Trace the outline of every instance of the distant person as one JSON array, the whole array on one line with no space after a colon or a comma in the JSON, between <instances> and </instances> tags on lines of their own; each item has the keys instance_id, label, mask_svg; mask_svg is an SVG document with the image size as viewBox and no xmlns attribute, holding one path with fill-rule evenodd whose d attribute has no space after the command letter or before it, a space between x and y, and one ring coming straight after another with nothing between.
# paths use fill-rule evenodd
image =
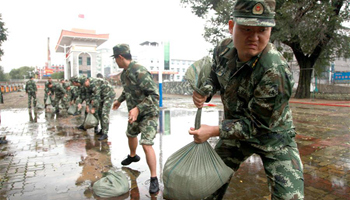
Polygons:
<instances>
[{"instance_id":1,"label":"distant person","mask_svg":"<svg viewBox=\"0 0 350 200\"><path fill-rule=\"evenodd\" d=\"M136 153L136 149L138 145L138 141L137 137L141 132L141 138L139 142L142 146L146 156L147 163L149 167L151 175L149 193L154 194L159 191L159 185L156 170L156 155L152 146L154 144L153 141L156 135L157 131L159 112L159 96L158 89L151 75L146 68L132 60L132 57L130 53L129 45L125 44L119 44L113 47L114 54L112 55L119 67L124 69L121 75L121 81L124 89L120 97L113 102L113 110L117 110L123 101L126 100L127 107L129 112L128 121L128 125L126 133L128 140L130 152L126 159L121 162L122 165L128 165L133 162L137 162L141 159Z\"/></svg>"},{"instance_id":2,"label":"distant person","mask_svg":"<svg viewBox=\"0 0 350 200\"><path fill-rule=\"evenodd\" d=\"M99 73L95 76L98 78L102 78L103 79L104 78L102 74L100 73Z\"/></svg>"},{"instance_id":3,"label":"distant person","mask_svg":"<svg viewBox=\"0 0 350 200\"><path fill-rule=\"evenodd\" d=\"M47 78L49 79L45 82L44 95L44 100L45 108L47 107L46 102L47 98L49 97L52 102L52 90L50 90L48 86L50 82L51 84L52 82L52 78L50 77Z\"/></svg>"},{"instance_id":4,"label":"distant person","mask_svg":"<svg viewBox=\"0 0 350 200\"><path fill-rule=\"evenodd\" d=\"M228 27L232 37L224 40L213 51L213 63L210 76L204 85L213 90L209 96L202 96L196 92L192 93L194 104L199 108L203 107L204 101L209 102L213 95L219 90L224 108L224 118L219 126L202 125L198 130L191 128L188 133L193 135L196 143L206 142L211 137L220 137L215 149L227 166L237 171L242 163L253 154L259 155L262 161L271 194L271 199L281 199L285 200L296 199L304 199L304 189L303 166L295 139L296 134L289 102L294 82L291 70L287 62L273 44L269 42L272 28L275 24L275 0L236 0L233 12L233 20L229 20Z\"/></svg>"},{"instance_id":5,"label":"distant person","mask_svg":"<svg viewBox=\"0 0 350 200\"><path fill-rule=\"evenodd\" d=\"M55 96L53 105L55 106L55 113L59 113L60 112L59 107L60 103L64 104L63 103L63 99L66 94L66 90L63 87L61 83L53 83L48 85L50 86L48 87L53 87L54 94Z\"/></svg>"},{"instance_id":6,"label":"distant person","mask_svg":"<svg viewBox=\"0 0 350 200\"><path fill-rule=\"evenodd\" d=\"M36 84L34 80L34 76L32 75L29 76L30 80L27 81L25 86L25 90L28 95L28 108L31 108L32 103L31 102L33 98L33 106L35 109L37 102L36 96L37 88Z\"/></svg>"},{"instance_id":7,"label":"distant person","mask_svg":"<svg viewBox=\"0 0 350 200\"><path fill-rule=\"evenodd\" d=\"M3 104L4 103L3 94L1 90L1 87L0 90L0 103Z\"/></svg>"}]
</instances>

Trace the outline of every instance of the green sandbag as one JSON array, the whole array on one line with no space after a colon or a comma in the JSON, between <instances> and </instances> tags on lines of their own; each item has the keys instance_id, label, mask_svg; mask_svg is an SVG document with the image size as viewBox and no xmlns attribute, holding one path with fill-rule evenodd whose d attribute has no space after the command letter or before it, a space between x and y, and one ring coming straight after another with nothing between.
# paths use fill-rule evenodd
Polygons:
<instances>
[{"instance_id":1,"label":"green sandbag","mask_svg":"<svg viewBox=\"0 0 350 200\"><path fill-rule=\"evenodd\" d=\"M48 105L52 104L51 103L51 98L49 96L46 100L45 104Z\"/></svg>"},{"instance_id":2,"label":"green sandbag","mask_svg":"<svg viewBox=\"0 0 350 200\"><path fill-rule=\"evenodd\" d=\"M71 104L73 105L69 105L71 106L69 107L67 112L69 113L67 114L74 115L75 114L77 110L77 106L75 104Z\"/></svg>"},{"instance_id":3,"label":"green sandbag","mask_svg":"<svg viewBox=\"0 0 350 200\"><path fill-rule=\"evenodd\" d=\"M129 183L127 178L125 174L121 171L115 172L111 170L107 171L109 172L104 173L102 178L97 181L93 184L93 190L96 195L100 197L105 198L116 197L126 193L129 191Z\"/></svg>"},{"instance_id":4,"label":"green sandbag","mask_svg":"<svg viewBox=\"0 0 350 200\"><path fill-rule=\"evenodd\" d=\"M234 171L226 165L208 142L199 144L192 142L177 151L168 158L164 166L163 175L164 188L163 197L167 199L178 200L193 200L206 198L211 195L228 182ZM186 71L185 78L190 84L195 91L204 96L209 95L212 90L211 86L204 85L209 76L211 71L211 63L209 57L205 57L190 66ZM197 111L195 122L195 129L199 129L201 122L201 114L202 110L200 107Z\"/></svg>"},{"instance_id":5,"label":"green sandbag","mask_svg":"<svg viewBox=\"0 0 350 200\"><path fill-rule=\"evenodd\" d=\"M206 142L199 144L192 142L172 154L167 160L163 172L164 189L163 196L165 199L190 200L202 199L211 195L227 182L234 171L225 164L208 142Z\"/></svg>"},{"instance_id":6,"label":"green sandbag","mask_svg":"<svg viewBox=\"0 0 350 200\"><path fill-rule=\"evenodd\" d=\"M88 113L85 120L84 124L84 128L87 129L93 128L97 126L98 125L98 121L94 115L90 113Z\"/></svg>"}]
</instances>

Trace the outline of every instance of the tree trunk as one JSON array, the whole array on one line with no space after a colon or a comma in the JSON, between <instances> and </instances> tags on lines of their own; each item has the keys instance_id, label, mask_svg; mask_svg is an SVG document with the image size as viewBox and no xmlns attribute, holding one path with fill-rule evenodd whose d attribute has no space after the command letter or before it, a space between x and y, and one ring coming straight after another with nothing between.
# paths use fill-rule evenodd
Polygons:
<instances>
[{"instance_id":1,"label":"tree trunk","mask_svg":"<svg viewBox=\"0 0 350 200\"><path fill-rule=\"evenodd\" d=\"M308 59L305 57L301 58L297 58L299 66L300 66L300 72L297 90L296 91L295 98L310 98L310 85L312 76L313 66L312 62Z\"/></svg>"}]
</instances>

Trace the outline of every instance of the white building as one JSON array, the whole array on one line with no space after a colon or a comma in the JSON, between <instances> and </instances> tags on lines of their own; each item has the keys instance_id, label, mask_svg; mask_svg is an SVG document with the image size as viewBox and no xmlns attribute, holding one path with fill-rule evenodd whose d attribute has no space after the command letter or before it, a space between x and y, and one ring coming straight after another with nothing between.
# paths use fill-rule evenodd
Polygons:
<instances>
[{"instance_id":1,"label":"white building","mask_svg":"<svg viewBox=\"0 0 350 200\"><path fill-rule=\"evenodd\" d=\"M171 47L170 49L169 43L157 42L152 42L146 41L141 43L139 47L133 51L133 49L130 50L134 60L146 67L154 77L157 82L158 78L159 70L161 70L163 75L163 81L183 81L184 79L185 73L187 69L191 64L195 62L195 60L184 59L178 58L172 58ZM166 60L168 56L169 62L169 67L167 67Z\"/></svg>"}]
</instances>

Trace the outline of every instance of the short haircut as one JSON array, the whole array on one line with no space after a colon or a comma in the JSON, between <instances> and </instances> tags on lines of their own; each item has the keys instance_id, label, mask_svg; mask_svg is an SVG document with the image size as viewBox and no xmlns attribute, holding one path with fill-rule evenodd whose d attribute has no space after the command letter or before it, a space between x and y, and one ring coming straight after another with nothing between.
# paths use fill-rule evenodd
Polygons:
<instances>
[{"instance_id":1,"label":"short haircut","mask_svg":"<svg viewBox=\"0 0 350 200\"><path fill-rule=\"evenodd\" d=\"M119 54L127 60L132 60L132 55L129 53L125 53L127 54Z\"/></svg>"}]
</instances>

